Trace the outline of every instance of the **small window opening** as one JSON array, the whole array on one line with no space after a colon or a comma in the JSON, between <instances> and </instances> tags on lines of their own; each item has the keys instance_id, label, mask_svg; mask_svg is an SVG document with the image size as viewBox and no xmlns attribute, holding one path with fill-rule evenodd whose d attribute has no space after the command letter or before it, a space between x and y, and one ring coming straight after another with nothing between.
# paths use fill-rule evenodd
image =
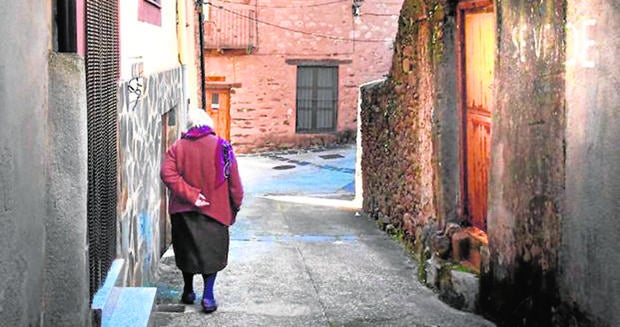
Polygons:
<instances>
[{"instance_id":1,"label":"small window opening","mask_svg":"<svg viewBox=\"0 0 620 327\"><path fill-rule=\"evenodd\" d=\"M216 110L219 109L219 93L213 93L212 96L211 104L211 108Z\"/></svg>"}]
</instances>

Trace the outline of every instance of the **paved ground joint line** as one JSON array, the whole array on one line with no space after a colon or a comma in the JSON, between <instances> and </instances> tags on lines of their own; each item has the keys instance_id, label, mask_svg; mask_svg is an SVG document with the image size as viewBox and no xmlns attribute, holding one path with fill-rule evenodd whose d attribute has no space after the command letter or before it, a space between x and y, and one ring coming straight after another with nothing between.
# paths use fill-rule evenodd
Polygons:
<instances>
[{"instance_id":1,"label":"paved ground joint line","mask_svg":"<svg viewBox=\"0 0 620 327\"><path fill-rule=\"evenodd\" d=\"M326 326L330 326L329 321L330 323L330 320L327 314L326 308L324 304L319 295L319 291L316 283L310 272L304 256L298 246L295 245L295 248L299 255L302 261L304 267L304 271L310 280L311 282L316 295L316 298L319 303L319 305L321 309L322 316L323 316L326 322Z\"/></svg>"}]
</instances>

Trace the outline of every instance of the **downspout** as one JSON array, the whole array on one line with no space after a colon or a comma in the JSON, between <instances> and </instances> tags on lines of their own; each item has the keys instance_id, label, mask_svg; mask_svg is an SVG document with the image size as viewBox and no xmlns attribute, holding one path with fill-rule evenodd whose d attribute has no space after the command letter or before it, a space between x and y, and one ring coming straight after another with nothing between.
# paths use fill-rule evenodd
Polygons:
<instances>
[{"instance_id":1,"label":"downspout","mask_svg":"<svg viewBox=\"0 0 620 327\"><path fill-rule=\"evenodd\" d=\"M204 21L203 4L201 0L196 0L196 5L198 8L199 15L198 16L199 35L200 55L201 91L201 101L202 109L206 111L206 94L205 75L204 52L204 28L203 23Z\"/></svg>"},{"instance_id":2,"label":"downspout","mask_svg":"<svg viewBox=\"0 0 620 327\"><path fill-rule=\"evenodd\" d=\"M57 10L58 42L58 52L67 53L74 53L78 52L77 41L76 6L76 0L59 0L57 3Z\"/></svg>"}]
</instances>

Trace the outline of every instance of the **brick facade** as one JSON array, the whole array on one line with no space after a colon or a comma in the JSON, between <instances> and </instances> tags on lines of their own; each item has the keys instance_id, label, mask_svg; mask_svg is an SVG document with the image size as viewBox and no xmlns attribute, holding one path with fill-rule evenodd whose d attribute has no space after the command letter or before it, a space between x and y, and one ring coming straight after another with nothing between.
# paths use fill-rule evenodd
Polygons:
<instances>
[{"instance_id":1,"label":"brick facade","mask_svg":"<svg viewBox=\"0 0 620 327\"><path fill-rule=\"evenodd\" d=\"M229 3L220 3L225 11L237 8L254 10L258 21L256 25L257 43L246 49L217 49L212 47L205 50L206 75L224 77L227 83L241 83L240 87L234 88L231 97L231 136L233 144L242 152L279 148L285 148L350 140L355 133L356 125L358 88L363 83L381 78L388 72L392 57L392 44L401 1L394 0L388 3L371 0L362 2L359 16L353 16L351 3L345 2L315 4L304 2L285 3L280 1L251 1L247 4L234 6ZM338 93L336 130L330 133L302 134L296 132L296 79L297 65L332 65L338 68ZM211 6L211 16L220 9ZM204 24L218 24L209 21Z\"/></svg>"}]
</instances>

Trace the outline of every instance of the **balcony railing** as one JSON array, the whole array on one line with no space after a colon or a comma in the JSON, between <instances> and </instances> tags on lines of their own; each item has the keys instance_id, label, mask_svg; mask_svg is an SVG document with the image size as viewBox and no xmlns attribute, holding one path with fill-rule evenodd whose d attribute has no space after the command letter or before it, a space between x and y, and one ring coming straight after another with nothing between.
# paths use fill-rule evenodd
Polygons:
<instances>
[{"instance_id":1,"label":"balcony railing","mask_svg":"<svg viewBox=\"0 0 620 327\"><path fill-rule=\"evenodd\" d=\"M248 9L224 9L215 7L211 7L207 19L204 24L204 42L205 49L223 50L240 49L244 49L248 51L253 51L257 46L257 31L256 14L254 10Z\"/></svg>"}]
</instances>

